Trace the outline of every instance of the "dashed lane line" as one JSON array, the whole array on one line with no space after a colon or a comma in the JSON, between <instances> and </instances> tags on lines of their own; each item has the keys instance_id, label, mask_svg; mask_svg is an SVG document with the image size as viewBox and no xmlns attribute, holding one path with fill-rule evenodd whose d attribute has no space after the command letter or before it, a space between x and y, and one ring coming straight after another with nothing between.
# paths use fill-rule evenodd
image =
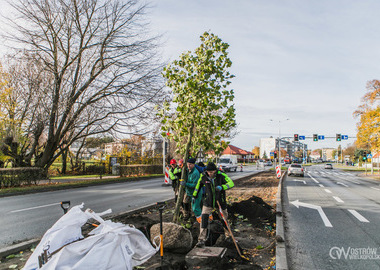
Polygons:
<instances>
[{"instance_id":1,"label":"dashed lane line","mask_svg":"<svg viewBox=\"0 0 380 270\"><path fill-rule=\"evenodd\" d=\"M36 209L40 208L44 208L47 207L61 204L60 202L58 203L56 203L44 205L33 207L27 208L16 210L10 211L10 213L15 213L25 211Z\"/></svg>"},{"instance_id":2,"label":"dashed lane line","mask_svg":"<svg viewBox=\"0 0 380 270\"><path fill-rule=\"evenodd\" d=\"M337 184L347 187L349 187L349 186L341 182L337 182Z\"/></svg>"},{"instance_id":3,"label":"dashed lane line","mask_svg":"<svg viewBox=\"0 0 380 270\"><path fill-rule=\"evenodd\" d=\"M360 221L363 222L369 222L368 220L356 211L354 210L348 210L350 213Z\"/></svg>"},{"instance_id":4,"label":"dashed lane line","mask_svg":"<svg viewBox=\"0 0 380 270\"><path fill-rule=\"evenodd\" d=\"M336 201L340 203L344 203L344 201L338 197L337 196L333 196L333 197Z\"/></svg>"},{"instance_id":5,"label":"dashed lane line","mask_svg":"<svg viewBox=\"0 0 380 270\"><path fill-rule=\"evenodd\" d=\"M310 173L308 173L309 176L314 182L318 184L319 182L319 181L315 179L315 178L310 175Z\"/></svg>"}]
</instances>

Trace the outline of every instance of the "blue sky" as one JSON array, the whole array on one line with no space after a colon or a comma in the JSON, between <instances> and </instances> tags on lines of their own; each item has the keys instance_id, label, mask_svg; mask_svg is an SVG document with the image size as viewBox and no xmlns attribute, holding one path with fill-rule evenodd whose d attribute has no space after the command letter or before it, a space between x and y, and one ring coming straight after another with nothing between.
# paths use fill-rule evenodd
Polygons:
<instances>
[{"instance_id":1,"label":"blue sky","mask_svg":"<svg viewBox=\"0 0 380 270\"><path fill-rule=\"evenodd\" d=\"M380 17L377 12L380 8L380 1L314 1L308 0L286 1L252 0L222 1L218 0L198 1L179 1L157 0L152 2L151 18L153 30L164 34L163 56L170 60L176 59L182 52L195 49L200 44L199 37L204 31L211 31L230 44L230 57L233 62L232 72L236 75L231 86L235 91L235 103L240 134L232 140L232 144L247 150L259 145L260 137L278 136L280 128L282 136L291 136L295 133L310 136L315 133L327 136L333 136L337 133L356 136L356 120L351 115L360 103L360 99L365 93L366 82L373 79L379 79L380 69L379 61L380 57ZM307 141L311 149L323 147L337 147L335 139L317 142ZM347 143L353 143L351 138Z\"/></svg>"},{"instance_id":2,"label":"blue sky","mask_svg":"<svg viewBox=\"0 0 380 270\"><path fill-rule=\"evenodd\" d=\"M175 0L151 0L152 7L148 13L153 32L163 35L162 56L169 61L178 58L182 52L195 49L200 44L199 37L204 31L211 31L230 44L229 55L233 63L231 71L237 77L233 79L232 87L235 91L235 103L239 134L232 140L232 144L247 150L259 145L260 138L278 135L280 127L282 136L291 136L295 133L310 136L315 133L327 136L333 136L337 133L356 136L356 120L351 115L358 106L361 98L365 93L366 81L379 78L380 72L380 17L377 13L380 9L380 1L376 0L321 0L317 1L307 0L243 0L226 1L222 0L193 1ZM321 142L306 141L311 149L338 146L334 139ZM8 13L8 7L4 0L0 0L2 14ZM352 138L347 143L353 143Z\"/></svg>"}]
</instances>

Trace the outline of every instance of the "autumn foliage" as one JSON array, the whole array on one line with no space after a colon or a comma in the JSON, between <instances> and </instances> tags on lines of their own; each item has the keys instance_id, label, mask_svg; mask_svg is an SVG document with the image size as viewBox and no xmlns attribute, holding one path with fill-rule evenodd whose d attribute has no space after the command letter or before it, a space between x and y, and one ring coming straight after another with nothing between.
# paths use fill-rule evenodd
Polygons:
<instances>
[{"instance_id":1,"label":"autumn foliage","mask_svg":"<svg viewBox=\"0 0 380 270\"><path fill-rule=\"evenodd\" d=\"M357 139L356 143L358 147L361 147L373 149L380 149L380 102L380 80L372 80L367 83L367 93L363 96L361 105L358 108L354 113L355 117L359 118L359 122L357 124L358 133L357 134Z\"/></svg>"}]
</instances>

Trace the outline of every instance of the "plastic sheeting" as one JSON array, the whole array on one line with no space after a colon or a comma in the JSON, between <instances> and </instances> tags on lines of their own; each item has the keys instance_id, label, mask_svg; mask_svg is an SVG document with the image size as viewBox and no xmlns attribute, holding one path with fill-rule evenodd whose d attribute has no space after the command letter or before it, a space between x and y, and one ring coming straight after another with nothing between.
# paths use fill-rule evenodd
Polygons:
<instances>
[{"instance_id":1,"label":"plastic sheeting","mask_svg":"<svg viewBox=\"0 0 380 270\"><path fill-rule=\"evenodd\" d=\"M145 262L158 251L159 246L153 247L149 241L142 232L132 226L113 222L109 220L105 221L99 216L112 212L110 210L97 214L90 210L82 211L83 204L74 207L58 220L45 234L24 267L27 270L31 269L126 269L130 269ZM96 220L101 224L89 233L90 237L84 238L81 232L81 227L91 218ZM49 260L40 268L39 268L38 257L41 254L46 250Z\"/></svg>"}]
</instances>

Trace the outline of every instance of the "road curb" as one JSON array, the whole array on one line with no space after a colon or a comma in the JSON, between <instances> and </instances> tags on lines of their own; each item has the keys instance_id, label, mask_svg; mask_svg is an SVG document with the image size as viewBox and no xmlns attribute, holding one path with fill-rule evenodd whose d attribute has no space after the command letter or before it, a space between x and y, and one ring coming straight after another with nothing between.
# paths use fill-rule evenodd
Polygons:
<instances>
[{"instance_id":1,"label":"road curb","mask_svg":"<svg viewBox=\"0 0 380 270\"><path fill-rule=\"evenodd\" d=\"M23 251L33 246L33 245L37 245L39 243L41 239L37 239L31 239L27 241L16 244L2 248L0 248L0 258L3 258L9 255L17 253L21 251Z\"/></svg>"},{"instance_id":2,"label":"road curb","mask_svg":"<svg viewBox=\"0 0 380 270\"><path fill-rule=\"evenodd\" d=\"M283 212L283 207L282 203L283 195L282 188L283 190L283 180L287 173L287 171L285 171L282 175L279 181L278 190L276 198L276 269L279 270L286 270L288 269L288 265L286 253L286 248L284 231Z\"/></svg>"},{"instance_id":3,"label":"road curb","mask_svg":"<svg viewBox=\"0 0 380 270\"><path fill-rule=\"evenodd\" d=\"M33 246L33 245L37 245L40 242L41 238L35 238L37 239L32 239L9 246L1 248L0 249L0 258L3 258L9 255L14 254L27 249ZM132 210L127 211L112 215L112 214L105 216L107 219L111 219L127 215L132 215L136 213L141 211L145 211L151 209L156 206L156 203L153 203L146 206L142 207ZM255 175L260 174L267 171L260 171L252 173L236 180L245 179L246 179ZM168 203L174 201L174 197L173 199L165 200L164 202Z\"/></svg>"}]
</instances>

